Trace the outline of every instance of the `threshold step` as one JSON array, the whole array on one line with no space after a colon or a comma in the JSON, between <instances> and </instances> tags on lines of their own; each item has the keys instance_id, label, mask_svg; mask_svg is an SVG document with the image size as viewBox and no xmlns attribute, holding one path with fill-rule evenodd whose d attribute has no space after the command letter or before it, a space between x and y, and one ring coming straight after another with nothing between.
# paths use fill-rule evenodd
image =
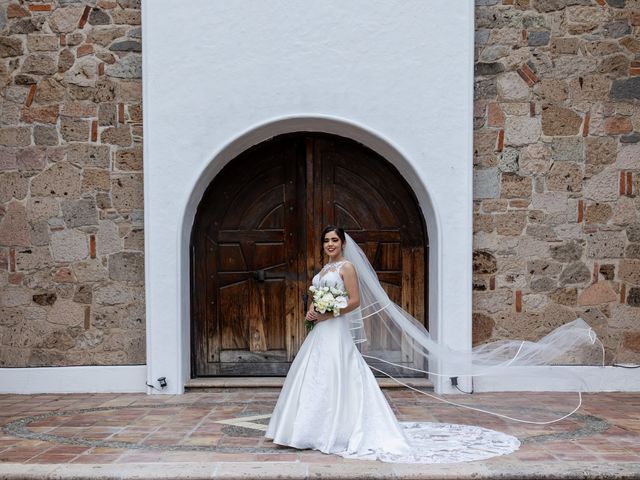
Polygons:
<instances>
[{"instance_id":1,"label":"threshold step","mask_svg":"<svg viewBox=\"0 0 640 480\"><path fill-rule=\"evenodd\" d=\"M200 377L189 379L185 385L185 389L189 391L203 391L207 389L234 388L282 388L285 377ZM412 387L424 389L433 389L433 385L430 380L423 378L405 378L400 381ZM381 388L405 388L391 379L387 378L376 378Z\"/></svg>"}]
</instances>

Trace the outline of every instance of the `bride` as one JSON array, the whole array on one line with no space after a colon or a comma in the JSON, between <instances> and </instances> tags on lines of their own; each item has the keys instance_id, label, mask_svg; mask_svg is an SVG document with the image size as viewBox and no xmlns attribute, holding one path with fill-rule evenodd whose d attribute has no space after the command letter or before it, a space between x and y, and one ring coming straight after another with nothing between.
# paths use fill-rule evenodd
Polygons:
<instances>
[{"instance_id":1,"label":"bride","mask_svg":"<svg viewBox=\"0 0 640 480\"><path fill-rule=\"evenodd\" d=\"M491 430L474 426L436 423L398 422L356 344L364 341L363 318L379 316L381 311L394 321L384 326L390 331L399 324L404 344L408 334L415 343L412 348L429 359L428 354L443 355L424 329L420 330L412 323L404 323L409 315L388 300L364 254L342 228L328 225L321 234L322 250L329 260L313 279L313 287L332 287L348 292L348 303L339 310L340 316L317 312L312 304L305 317L315 325L306 338L292 364L272 415L266 434L274 443L301 449L315 449L328 454L336 454L344 457L407 463L436 463L474 460L514 452L521 443L515 437ZM504 367L504 354L513 351L502 344L499 355L474 357L475 363L486 368L490 358L494 367ZM518 350L519 358L527 357L533 350L540 357L539 344L525 345L533 348L525 350L523 341ZM584 331L584 325L579 324L579 332ZM569 336L575 338L575 327ZM516 359L510 357L509 365Z\"/></svg>"}]
</instances>

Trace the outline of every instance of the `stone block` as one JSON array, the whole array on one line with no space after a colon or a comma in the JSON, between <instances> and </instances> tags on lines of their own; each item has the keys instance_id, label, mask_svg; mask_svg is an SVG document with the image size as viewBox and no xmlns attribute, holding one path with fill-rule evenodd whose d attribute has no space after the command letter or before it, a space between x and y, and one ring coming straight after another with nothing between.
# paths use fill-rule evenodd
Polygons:
<instances>
[{"instance_id":1,"label":"stone block","mask_svg":"<svg viewBox=\"0 0 640 480\"><path fill-rule=\"evenodd\" d=\"M64 81L68 84L72 84L79 87L93 87L96 85L98 78L98 66L101 62L93 56L83 56L75 61L72 67L64 73Z\"/></svg>"},{"instance_id":2,"label":"stone block","mask_svg":"<svg viewBox=\"0 0 640 480\"><path fill-rule=\"evenodd\" d=\"M107 47L117 39L126 36L127 28L123 26L110 26L106 27L93 28L88 34L87 41L100 45L103 47Z\"/></svg>"},{"instance_id":3,"label":"stone block","mask_svg":"<svg viewBox=\"0 0 640 480\"><path fill-rule=\"evenodd\" d=\"M581 168L577 163L571 162L558 162L553 165L547 177L546 182L547 188L551 191L574 192L580 192L582 188L583 173Z\"/></svg>"},{"instance_id":4,"label":"stone block","mask_svg":"<svg viewBox=\"0 0 640 480\"><path fill-rule=\"evenodd\" d=\"M31 182L31 196L56 196L70 198L77 198L80 192L81 180L80 170L67 162L61 162L52 165L48 168L33 178Z\"/></svg>"},{"instance_id":5,"label":"stone block","mask_svg":"<svg viewBox=\"0 0 640 480\"><path fill-rule=\"evenodd\" d=\"M140 251L140 252L144 251L144 231L141 229L132 229L126 236L124 239L124 248L127 250Z\"/></svg>"},{"instance_id":6,"label":"stone block","mask_svg":"<svg viewBox=\"0 0 640 480\"><path fill-rule=\"evenodd\" d=\"M99 222L99 229L96 238L97 255L108 255L119 252L123 249L123 241L120 236L118 226L113 222L109 220L104 220Z\"/></svg>"},{"instance_id":7,"label":"stone block","mask_svg":"<svg viewBox=\"0 0 640 480\"><path fill-rule=\"evenodd\" d=\"M473 252L473 270L474 274L491 274L497 272L497 262L495 257L490 253L486 251L479 251L477 250Z\"/></svg>"},{"instance_id":8,"label":"stone block","mask_svg":"<svg viewBox=\"0 0 640 480\"><path fill-rule=\"evenodd\" d=\"M583 34L594 30L598 28L605 18L605 14L599 6L596 5L592 6L571 6L566 9L565 17L569 33L576 34Z\"/></svg>"},{"instance_id":9,"label":"stone block","mask_svg":"<svg viewBox=\"0 0 640 480\"><path fill-rule=\"evenodd\" d=\"M69 326L80 325L84 323L84 306L69 299L59 298L51 308L47 315L47 320L50 324Z\"/></svg>"},{"instance_id":10,"label":"stone block","mask_svg":"<svg viewBox=\"0 0 640 480\"><path fill-rule=\"evenodd\" d=\"M108 170L104 169L96 169L86 168L83 170L82 185L82 192L94 192L98 190L103 191L110 191L110 175ZM99 206L98 208L103 208Z\"/></svg>"},{"instance_id":11,"label":"stone block","mask_svg":"<svg viewBox=\"0 0 640 480\"><path fill-rule=\"evenodd\" d=\"M545 292L549 292L555 290L558 282L552 278L547 276L537 277L531 279L530 282L529 287L531 291L536 293Z\"/></svg>"},{"instance_id":12,"label":"stone block","mask_svg":"<svg viewBox=\"0 0 640 480\"><path fill-rule=\"evenodd\" d=\"M526 231L526 235L532 238L539 240L550 241L557 240L557 236L554 229L550 225L538 224L528 225Z\"/></svg>"},{"instance_id":13,"label":"stone block","mask_svg":"<svg viewBox=\"0 0 640 480\"><path fill-rule=\"evenodd\" d=\"M631 287L627 295L627 305L634 307L640 307L640 288L636 287ZM637 341L635 348L631 347L631 349L637 352L640 352L640 338ZM625 342L624 346L627 348L630 348L626 337L625 338ZM625 336L628 334L625 331ZM638 337L640 337L639 333Z\"/></svg>"},{"instance_id":14,"label":"stone block","mask_svg":"<svg viewBox=\"0 0 640 480\"><path fill-rule=\"evenodd\" d=\"M614 80L611 87L610 94L611 99L620 100L627 100L640 99L640 76L635 76L625 79Z\"/></svg>"},{"instance_id":15,"label":"stone block","mask_svg":"<svg viewBox=\"0 0 640 480\"><path fill-rule=\"evenodd\" d=\"M556 37L551 39L550 52L555 55L572 55L576 54L580 45L582 41L579 37Z\"/></svg>"},{"instance_id":16,"label":"stone block","mask_svg":"<svg viewBox=\"0 0 640 480\"><path fill-rule=\"evenodd\" d=\"M569 207L568 194L564 192L547 192L545 193L534 193L532 197L531 208L535 210L540 210L546 212L547 214L562 213L566 212Z\"/></svg>"},{"instance_id":17,"label":"stone block","mask_svg":"<svg viewBox=\"0 0 640 480\"><path fill-rule=\"evenodd\" d=\"M91 304L93 300L93 293L92 286L87 284L81 284L77 286L77 287L73 297L73 301L77 303L86 304Z\"/></svg>"},{"instance_id":18,"label":"stone block","mask_svg":"<svg viewBox=\"0 0 640 480\"><path fill-rule=\"evenodd\" d=\"M90 197L78 200L63 200L61 203L61 207L67 228L90 225L98 225L98 214L96 206L95 199Z\"/></svg>"},{"instance_id":19,"label":"stone block","mask_svg":"<svg viewBox=\"0 0 640 480\"><path fill-rule=\"evenodd\" d=\"M91 259L85 261L76 263L72 265L72 270L74 275L78 281L83 283L88 282L96 282L108 279L108 270L99 259Z\"/></svg>"},{"instance_id":20,"label":"stone block","mask_svg":"<svg viewBox=\"0 0 640 480\"><path fill-rule=\"evenodd\" d=\"M619 195L618 190L619 175L617 170L612 167L607 167L601 172L593 176L584 183L584 197L589 200L596 202L611 202L616 201Z\"/></svg>"},{"instance_id":21,"label":"stone block","mask_svg":"<svg viewBox=\"0 0 640 480\"><path fill-rule=\"evenodd\" d=\"M548 295L551 301L558 304L568 306L573 306L577 305L577 288L562 288L557 290L556 290Z\"/></svg>"},{"instance_id":22,"label":"stone block","mask_svg":"<svg viewBox=\"0 0 640 480\"><path fill-rule=\"evenodd\" d=\"M87 117L95 117L97 114L98 108L95 104L86 102L72 101L67 101L62 105L62 109L61 114L67 117L76 117L80 118Z\"/></svg>"},{"instance_id":23,"label":"stone block","mask_svg":"<svg viewBox=\"0 0 640 480\"><path fill-rule=\"evenodd\" d=\"M473 309L481 312L494 313L509 309L510 306L513 305L513 293L508 289L500 289L502 290L477 291L473 292L472 299Z\"/></svg>"},{"instance_id":24,"label":"stone block","mask_svg":"<svg viewBox=\"0 0 640 480\"><path fill-rule=\"evenodd\" d=\"M109 276L112 280L130 282L144 282L144 256L142 253L134 252L120 252L109 256Z\"/></svg>"},{"instance_id":25,"label":"stone block","mask_svg":"<svg viewBox=\"0 0 640 480\"><path fill-rule=\"evenodd\" d=\"M530 89L526 82L522 79L518 73L514 72L508 72L498 76L497 85L498 98L503 101L521 101L529 99Z\"/></svg>"},{"instance_id":26,"label":"stone block","mask_svg":"<svg viewBox=\"0 0 640 480\"><path fill-rule=\"evenodd\" d=\"M582 162L584 160L583 147L583 139L580 137L557 137L552 139L551 146L551 154L552 160L557 161Z\"/></svg>"},{"instance_id":27,"label":"stone block","mask_svg":"<svg viewBox=\"0 0 640 480\"><path fill-rule=\"evenodd\" d=\"M61 73L67 72L73 66L75 62L75 57L73 53L70 49L66 48L61 50L58 56L57 65L58 72Z\"/></svg>"},{"instance_id":28,"label":"stone block","mask_svg":"<svg viewBox=\"0 0 640 480\"><path fill-rule=\"evenodd\" d=\"M473 199L493 198L497 198L500 194L499 174L497 168L491 168L487 169L474 169L473 174Z\"/></svg>"},{"instance_id":29,"label":"stone block","mask_svg":"<svg viewBox=\"0 0 640 480\"><path fill-rule=\"evenodd\" d=\"M519 151L514 148L504 148L503 152L499 155L498 160L498 167L499 171L504 172L517 172L519 168Z\"/></svg>"},{"instance_id":30,"label":"stone block","mask_svg":"<svg viewBox=\"0 0 640 480\"><path fill-rule=\"evenodd\" d=\"M110 51L123 52L141 52L142 50L141 44L139 41L129 40L123 40L112 43L109 47Z\"/></svg>"},{"instance_id":31,"label":"stone block","mask_svg":"<svg viewBox=\"0 0 640 480\"><path fill-rule=\"evenodd\" d=\"M49 18L49 25L54 33L69 33L74 31L78 26L81 17L84 11L84 6L78 6L75 5L71 6L66 6L55 9Z\"/></svg>"},{"instance_id":32,"label":"stone block","mask_svg":"<svg viewBox=\"0 0 640 480\"><path fill-rule=\"evenodd\" d=\"M634 144L640 142L640 133L636 132L634 132L627 135L624 135L620 137L620 142L624 144Z\"/></svg>"},{"instance_id":33,"label":"stone block","mask_svg":"<svg viewBox=\"0 0 640 480\"><path fill-rule=\"evenodd\" d=\"M640 144L629 144L621 146L616 159L616 166L618 169L631 170L637 170L640 164ZM614 149L611 154L613 156L616 154ZM616 140L612 139L610 140L614 141Z\"/></svg>"},{"instance_id":34,"label":"stone block","mask_svg":"<svg viewBox=\"0 0 640 480\"><path fill-rule=\"evenodd\" d=\"M629 241L632 242L640 242L640 223L635 223L626 227L626 234Z\"/></svg>"},{"instance_id":35,"label":"stone block","mask_svg":"<svg viewBox=\"0 0 640 480\"><path fill-rule=\"evenodd\" d=\"M106 144L111 144L126 147L132 144L131 130L130 125L123 125L118 127L108 127L102 131L100 137L101 143Z\"/></svg>"},{"instance_id":36,"label":"stone block","mask_svg":"<svg viewBox=\"0 0 640 480\"><path fill-rule=\"evenodd\" d=\"M141 209L144 207L143 196L143 179L142 174L132 173L128 174L122 174L116 175L112 178L111 183L112 199L114 208L127 210L134 209Z\"/></svg>"},{"instance_id":37,"label":"stone block","mask_svg":"<svg viewBox=\"0 0 640 480\"><path fill-rule=\"evenodd\" d=\"M489 316L475 311L472 316L472 345L475 346L484 343L491 338L495 324L494 320Z\"/></svg>"},{"instance_id":38,"label":"stone block","mask_svg":"<svg viewBox=\"0 0 640 480\"><path fill-rule=\"evenodd\" d=\"M112 126L117 124L117 105L108 103L104 103L99 105L98 120L100 126Z\"/></svg>"},{"instance_id":39,"label":"stone block","mask_svg":"<svg viewBox=\"0 0 640 480\"><path fill-rule=\"evenodd\" d=\"M545 259L535 259L527 262L527 271L530 275L537 276L548 276L552 277L556 276L560 274L562 270L562 266L558 263L551 260Z\"/></svg>"},{"instance_id":40,"label":"stone block","mask_svg":"<svg viewBox=\"0 0 640 480\"><path fill-rule=\"evenodd\" d=\"M625 253L625 258L631 258L640 259L640 243L631 243L626 246Z\"/></svg>"},{"instance_id":41,"label":"stone block","mask_svg":"<svg viewBox=\"0 0 640 480\"><path fill-rule=\"evenodd\" d=\"M609 135L619 135L629 133L633 130L630 117L616 116L612 117L606 118L604 123L605 129L605 133Z\"/></svg>"},{"instance_id":42,"label":"stone block","mask_svg":"<svg viewBox=\"0 0 640 480\"><path fill-rule=\"evenodd\" d=\"M142 66L141 55L131 53L112 65L107 65L105 69L105 74L111 77L127 79L137 78L141 78L142 74Z\"/></svg>"},{"instance_id":43,"label":"stone block","mask_svg":"<svg viewBox=\"0 0 640 480\"><path fill-rule=\"evenodd\" d=\"M16 201L9 202L3 217L0 220L0 245L7 246L30 246L30 241L29 228L26 217L26 210L23 204Z\"/></svg>"},{"instance_id":44,"label":"stone block","mask_svg":"<svg viewBox=\"0 0 640 480\"><path fill-rule=\"evenodd\" d=\"M0 307L17 307L31 304L32 291L30 289L20 286L9 285L0 289Z\"/></svg>"},{"instance_id":45,"label":"stone block","mask_svg":"<svg viewBox=\"0 0 640 480\"><path fill-rule=\"evenodd\" d=\"M25 148L18 150L16 157L18 168L23 171L28 171L43 170L46 165L45 151L38 148Z\"/></svg>"},{"instance_id":46,"label":"stone block","mask_svg":"<svg viewBox=\"0 0 640 480\"><path fill-rule=\"evenodd\" d=\"M27 37L27 47L30 52L39 51L57 51L59 46L59 35L43 34L28 34Z\"/></svg>"},{"instance_id":47,"label":"stone block","mask_svg":"<svg viewBox=\"0 0 640 480\"><path fill-rule=\"evenodd\" d=\"M112 283L95 288L94 297L95 302L101 305L120 305L128 303L132 300L131 293L131 289L129 285L121 283Z\"/></svg>"},{"instance_id":48,"label":"stone block","mask_svg":"<svg viewBox=\"0 0 640 480\"><path fill-rule=\"evenodd\" d=\"M554 136L566 136L578 134L582 121L581 117L570 109L557 106L545 106L542 111L542 118L541 122L543 135Z\"/></svg>"},{"instance_id":49,"label":"stone block","mask_svg":"<svg viewBox=\"0 0 640 480\"><path fill-rule=\"evenodd\" d=\"M78 230L72 229L65 229L65 230L54 232L51 236L51 246L54 259L58 262L73 262L87 258L89 253L87 236Z\"/></svg>"},{"instance_id":50,"label":"stone block","mask_svg":"<svg viewBox=\"0 0 640 480\"><path fill-rule=\"evenodd\" d=\"M532 189L531 178L518 175L514 173L503 173L501 177L501 198L526 198L531 196Z\"/></svg>"},{"instance_id":51,"label":"stone block","mask_svg":"<svg viewBox=\"0 0 640 480\"><path fill-rule=\"evenodd\" d=\"M98 25L107 25L111 23L111 18L107 12L99 8L93 8L88 18L88 23L95 26Z\"/></svg>"},{"instance_id":52,"label":"stone block","mask_svg":"<svg viewBox=\"0 0 640 480\"><path fill-rule=\"evenodd\" d=\"M616 161L617 143L615 139L608 137L587 137L585 147L585 156L587 164L600 165L610 164Z\"/></svg>"},{"instance_id":53,"label":"stone block","mask_svg":"<svg viewBox=\"0 0 640 480\"><path fill-rule=\"evenodd\" d=\"M57 72L57 64L56 60L53 56L46 54L40 53L29 55L25 60L21 68L22 73L41 75L52 75Z\"/></svg>"},{"instance_id":54,"label":"stone block","mask_svg":"<svg viewBox=\"0 0 640 480\"><path fill-rule=\"evenodd\" d=\"M608 22L602 25L602 31L605 37L614 38L620 38L631 33L631 28L627 20L615 20L617 21Z\"/></svg>"},{"instance_id":55,"label":"stone block","mask_svg":"<svg viewBox=\"0 0 640 480\"><path fill-rule=\"evenodd\" d=\"M619 277L621 281L628 283L635 286L640 286L640 260L630 259L625 259L620 261L619 268Z\"/></svg>"},{"instance_id":56,"label":"stone block","mask_svg":"<svg viewBox=\"0 0 640 480\"><path fill-rule=\"evenodd\" d=\"M519 159L520 174L527 175L538 175L545 174L550 169L551 163L551 151L547 146L541 143L526 146L521 151Z\"/></svg>"},{"instance_id":57,"label":"stone block","mask_svg":"<svg viewBox=\"0 0 640 480\"><path fill-rule=\"evenodd\" d=\"M30 222L30 233L31 245L42 246L48 245L50 240L49 233L49 229L48 222L44 220L39 220L41 221Z\"/></svg>"},{"instance_id":58,"label":"stone block","mask_svg":"<svg viewBox=\"0 0 640 480\"><path fill-rule=\"evenodd\" d=\"M31 142L31 129L27 127L7 127L3 128L0 128L0 146L15 147L28 146Z\"/></svg>"},{"instance_id":59,"label":"stone block","mask_svg":"<svg viewBox=\"0 0 640 480\"><path fill-rule=\"evenodd\" d=\"M23 248L16 250L16 268L21 271L40 270L49 267L53 264L53 260L51 257L51 253L48 246L36 247L31 246L28 248Z\"/></svg>"},{"instance_id":60,"label":"stone block","mask_svg":"<svg viewBox=\"0 0 640 480\"><path fill-rule=\"evenodd\" d=\"M33 129L33 133L34 141L37 146L54 146L58 145L59 138L57 130L55 126L43 125L35 125Z\"/></svg>"},{"instance_id":61,"label":"stone block","mask_svg":"<svg viewBox=\"0 0 640 480\"><path fill-rule=\"evenodd\" d=\"M539 46L543 46L549 44L550 35L550 31L529 31L527 37L528 46L532 47Z\"/></svg>"},{"instance_id":62,"label":"stone block","mask_svg":"<svg viewBox=\"0 0 640 480\"><path fill-rule=\"evenodd\" d=\"M565 9L565 7L573 5L590 5L592 2L589 0L532 0L532 5L537 11L544 12L551 12Z\"/></svg>"},{"instance_id":63,"label":"stone block","mask_svg":"<svg viewBox=\"0 0 640 480\"><path fill-rule=\"evenodd\" d=\"M17 200L21 200L25 198L28 192L28 176L21 172L7 172L0 175L0 203L5 203L10 201L14 198Z\"/></svg>"},{"instance_id":64,"label":"stone block","mask_svg":"<svg viewBox=\"0 0 640 480\"><path fill-rule=\"evenodd\" d=\"M575 78L569 81L569 90L572 102L575 104L579 102L592 102L601 101L607 97L607 94L610 88L611 82L608 77L604 75L593 74L591 75L586 75L583 77Z\"/></svg>"},{"instance_id":65,"label":"stone block","mask_svg":"<svg viewBox=\"0 0 640 480\"><path fill-rule=\"evenodd\" d=\"M68 142L74 141L87 142L90 138L90 122L91 121L62 116L61 118L60 129L62 138Z\"/></svg>"},{"instance_id":66,"label":"stone block","mask_svg":"<svg viewBox=\"0 0 640 480\"><path fill-rule=\"evenodd\" d=\"M583 306L596 305L617 301L618 296L608 283L610 282L598 282L586 288L578 297L578 304Z\"/></svg>"},{"instance_id":67,"label":"stone block","mask_svg":"<svg viewBox=\"0 0 640 480\"><path fill-rule=\"evenodd\" d=\"M523 211L511 211L506 213L494 215L495 228L498 234L501 235L513 236L520 235L526 224L527 213Z\"/></svg>"},{"instance_id":68,"label":"stone block","mask_svg":"<svg viewBox=\"0 0 640 480\"><path fill-rule=\"evenodd\" d=\"M586 265L583 262L577 261L569 264L564 268L560 276L560 283L563 287L569 284L581 284L590 281L591 277L590 271Z\"/></svg>"},{"instance_id":69,"label":"stone block","mask_svg":"<svg viewBox=\"0 0 640 480\"><path fill-rule=\"evenodd\" d=\"M620 258L624 256L625 240L625 233L622 231L598 231L587 235L587 258L596 258L600 259L609 258Z\"/></svg>"},{"instance_id":70,"label":"stone block","mask_svg":"<svg viewBox=\"0 0 640 480\"><path fill-rule=\"evenodd\" d=\"M64 99L65 93L65 88L57 79L50 77L40 81L36 90L36 93L34 98L36 103L44 104L60 102Z\"/></svg>"},{"instance_id":71,"label":"stone block","mask_svg":"<svg viewBox=\"0 0 640 480\"><path fill-rule=\"evenodd\" d=\"M497 95L497 86L495 78L488 78L490 79L478 80L474 80L474 99L495 99Z\"/></svg>"},{"instance_id":72,"label":"stone block","mask_svg":"<svg viewBox=\"0 0 640 480\"><path fill-rule=\"evenodd\" d=\"M583 246L576 242L568 242L561 245L551 246L550 251L552 258L560 262L565 263L574 261L578 260L582 258L583 250Z\"/></svg>"},{"instance_id":73,"label":"stone block","mask_svg":"<svg viewBox=\"0 0 640 480\"><path fill-rule=\"evenodd\" d=\"M606 224L611 219L612 213L612 208L609 204L601 203L594 203L586 206L585 220L587 223L602 224Z\"/></svg>"},{"instance_id":74,"label":"stone block","mask_svg":"<svg viewBox=\"0 0 640 480\"><path fill-rule=\"evenodd\" d=\"M505 145L520 146L530 144L537 142L541 133L541 129L539 121L536 117L520 116L512 116L505 119Z\"/></svg>"},{"instance_id":75,"label":"stone block","mask_svg":"<svg viewBox=\"0 0 640 480\"><path fill-rule=\"evenodd\" d=\"M121 149L115 152L114 156L115 160L115 166L117 170L126 171L143 171L143 151L141 146L136 146L136 147Z\"/></svg>"},{"instance_id":76,"label":"stone block","mask_svg":"<svg viewBox=\"0 0 640 480\"><path fill-rule=\"evenodd\" d=\"M638 212L633 198L626 196L621 196L615 204L613 211L612 224L624 226L632 224L638 220Z\"/></svg>"},{"instance_id":77,"label":"stone block","mask_svg":"<svg viewBox=\"0 0 640 480\"><path fill-rule=\"evenodd\" d=\"M7 36L2 36L0 39L0 58L14 57L23 55L24 53L23 43L20 38L13 37Z\"/></svg>"},{"instance_id":78,"label":"stone block","mask_svg":"<svg viewBox=\"0 0 640 480\"><path fill-rule=\"evenodd\" d=\"M86 167L109 168L110 164L109 155L109 147L105 145L77 144L70 144L67 149L67 158L69 162L75 165Z\"/></svg>"}]
</instances>

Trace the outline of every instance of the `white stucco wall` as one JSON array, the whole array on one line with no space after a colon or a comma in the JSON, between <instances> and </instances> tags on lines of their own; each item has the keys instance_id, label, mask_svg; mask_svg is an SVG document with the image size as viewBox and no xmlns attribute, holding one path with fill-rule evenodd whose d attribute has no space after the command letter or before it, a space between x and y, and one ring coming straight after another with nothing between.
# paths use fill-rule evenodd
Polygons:
<instances>
[{"instance_id":1,"label":"white stucco wall","mask_svg":"<svg viewBox=\"0 0 640 480\"><path fill-rule=\"evenodd\" d=\"M243 150L278 133L306 130L331 132L356 139L382 154L397 167L414 189L426 219L430 244L430 330L439 340L456 348L469 348L471 338L473 0L328 0L322 1L244 0L240 2L202 0L149 0L143 3L143 37L146 305L148 381L164 376L168 382L167 393L180 393L190 373L188 245L193 216L202 192L222 166Z\"/></svg>"}]
</instances>

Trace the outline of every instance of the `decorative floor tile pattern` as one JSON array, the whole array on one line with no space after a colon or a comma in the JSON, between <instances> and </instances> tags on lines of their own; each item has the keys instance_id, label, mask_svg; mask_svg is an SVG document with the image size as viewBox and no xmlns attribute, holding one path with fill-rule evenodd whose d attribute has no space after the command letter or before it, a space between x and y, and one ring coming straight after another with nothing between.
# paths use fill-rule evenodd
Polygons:
<instances>
[{"instance_id":1,"label":"decorative floor tile pattern","mask_svg":"<svg viewBox=\"0 0 640 480\"><path fill-rule=\"evenodd\" d=\"M134 394L0 395L0 462L34 464L111 464L171 462L295 462L332 464L353 463L338 457L311 451L300 451L276 445L262 437L280 389L223 389L213 392L168 396ZM385 390L387 397L400 421L429 421L474 424L512 434L521 439L522 447L511 455L485 460L482 464L492 465L566 461L589 462L640 463L640 393L605 393L584 395L583 407L577 414L557 424L545 426L521 424L456 408L410 391ZM501 394L509 397L515 411L522 397L520 393ZM489 406L493 394L476 394L485 397Z\"/></svg>"}]
</instances>

